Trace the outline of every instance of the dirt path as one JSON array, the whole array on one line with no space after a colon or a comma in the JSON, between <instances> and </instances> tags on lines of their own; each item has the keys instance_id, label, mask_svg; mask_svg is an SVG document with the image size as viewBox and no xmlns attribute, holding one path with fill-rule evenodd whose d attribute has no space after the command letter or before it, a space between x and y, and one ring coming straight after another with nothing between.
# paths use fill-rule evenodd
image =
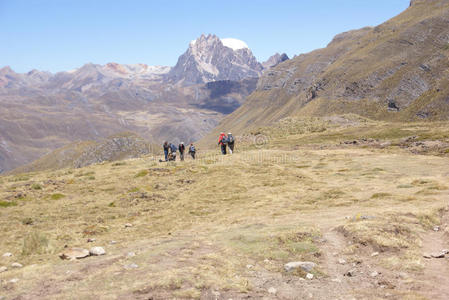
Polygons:
<instances>
[{"instance_id":1,"label":"dirt path","mask_svg":"<svg viewBox=\"0 0 449 300\"><path fill-rule=\"evenodd\" d=\"M424 284L423 291L422 293L426 296L432 299L438 299L445 300L449 298L449 254L446 254L446 258L435 258L425 259L425 268L423 276L420 278ZM426 233L423 237L423 254L428 254L439 253L445 249L449 249L449 240L445 232L445 228L448 227L449 221L449 215L447 212L442 219L442 223L439 230Z\"/></svg>"}]
</instances>

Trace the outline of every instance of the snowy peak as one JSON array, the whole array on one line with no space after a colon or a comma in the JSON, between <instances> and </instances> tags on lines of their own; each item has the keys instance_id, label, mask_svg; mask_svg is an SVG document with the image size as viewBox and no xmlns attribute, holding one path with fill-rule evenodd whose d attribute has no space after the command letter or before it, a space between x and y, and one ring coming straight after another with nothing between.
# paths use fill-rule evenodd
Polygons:
<instances>
[{"instance_id":1,"label":"snowy peak","mask_svg":"<svg viewBox=\"0 0 449 300\"><path fill-rule=\"evenodd\" d=\"M231 80L236 81L246 78L260 77L263 67L257 61L245 42L232 38L221 39L215 35L210 34L206 35L202 34L198 39L191 41L187 50L184 54L180 56L177 63L168 74L168 78L173 82L187 85L222 80Z\"/></svg>"},{"instance_id":2,"label":"snowy peak","mask_svg":"<svg viewBox=\"0 0 449 300\"><path fill-rule=\"evenodd\" d=\"M226 39L221 39L222 44L226 47L236 50L248 48L249 49L248 45L244 42L244 41L232 38L224 38Z\"/></svg>"}]
</instances>

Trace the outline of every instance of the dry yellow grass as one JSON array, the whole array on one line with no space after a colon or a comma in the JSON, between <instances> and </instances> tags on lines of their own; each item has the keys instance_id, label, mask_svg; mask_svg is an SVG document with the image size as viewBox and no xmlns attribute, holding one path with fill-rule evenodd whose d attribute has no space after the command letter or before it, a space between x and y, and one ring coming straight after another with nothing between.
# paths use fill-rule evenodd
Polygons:
<instances>
[{"instance_id":1,"label":"dry yellow grass","mask_svg":"<svg viewBox=\"0 0 449 300\"><path fill-rule=\"evenodd\" d=\"M317 262L318 268L313 272L319 280L284 296L292 299L311 292L322 299L340 294L343 287L335 288L328 263L329 247L322 239L330 232L345 233L340 237L353 243L341 245L341 253L356 260L371 251L381 251L381 256L376 263L387 272L403 271L420 274L425 265L421 257L422 233L440 222L440 212L447 206L449 181L447 167L449 159L444 157L413 155L402 149L347 148L318 149L310 147L284 150L290 143L288 136L272 134L267 145L257 149L247 144L246 150L224 158L213 151L202 153L197 161L162 163L152 156L115 163L105 163L88 167L1 177L0 197L7 203L15 202L16 206L0 207L0 253L13 252L13 258L0 257L0 265L8 266L13 260L25 264L24 268L1 273L0 278L6 281L15 277L21 279L17 284L3 283L1 293L11 297L21 295L25 298L80 299L142 298L152 295L157 299L212 297L215 290L236 300L246 294L261 298L267 290L263 282L270 280L274 285L292 281L304 285L297 280L302 274L286 274L282 266L289 261L306 260ZM75 262L61 261L57 255L65 246L74 247L104 246L108 254L103 257L93 257ZM414 297L420 293L410 292L411 286L404 285L389 292ZM349 295L356 292L350 284L343 292ZM384 289L377 289L371 294L379 297ZM87 243L87 238L96 238L95 243ZM137 268L126 268L131 263L138 264ZM131 251L137 254L133 257L126 256ZM124 227L125 223L132 223L133 227ZM324 134L318 131L304 134Z\"/></svg>"}]
</instances>

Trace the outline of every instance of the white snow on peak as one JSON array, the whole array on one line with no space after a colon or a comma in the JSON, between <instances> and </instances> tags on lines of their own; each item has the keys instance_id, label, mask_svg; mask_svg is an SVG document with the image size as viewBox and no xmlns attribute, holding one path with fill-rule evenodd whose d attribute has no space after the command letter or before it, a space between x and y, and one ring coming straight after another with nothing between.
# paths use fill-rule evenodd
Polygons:
<instances>
[{"instance_id":1,"label":"white snow on peak","mask_svg":"<svg viewBox=\"0 0 449 300\"><path fill-rule=\"evenodd\" d=\"M231 38L220 39L224 46L228 47L234 50L244 49L245 48L249 48L247 44L243 41L237 39Z\"/></svg>"}]
</instances>

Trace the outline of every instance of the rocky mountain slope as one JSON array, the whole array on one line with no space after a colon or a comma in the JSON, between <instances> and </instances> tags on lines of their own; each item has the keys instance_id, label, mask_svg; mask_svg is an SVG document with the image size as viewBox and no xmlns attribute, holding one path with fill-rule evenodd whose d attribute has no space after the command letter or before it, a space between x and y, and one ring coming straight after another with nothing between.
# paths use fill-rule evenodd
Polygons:
<instances>
[{"instance_id":1,"label":"rocky mountain slope","mask_svg":"<svg viewBox=\"0 0 449 300\"><path fill-rule=\"evenodd\" d=\"M263 68L243 42L233 39L221 39L212 35L207 36L203 35L191 44L174 68L162 66L150 66L143 64L135 64L131 65L112 63L101 65L89 63L77 69L55 74L34 70L24 74L18 74L8 67L0 68L0 172L28 163L56 149L78 141L93 140L100 140L119 132L128 131L134 132L146 139L158 143L167 140L188 142L198 140L218 124L222 117L238 108L244 100L256 87L257 79ZM188 62L185 68L181 67L184 61ZM218 72L207 73L210 68Z\"/></svg>"},{"instance_id":2,"label":"rocky mountain slope","mask_svg":"<svg viewBox=\"0 0 449 300\"><path fill-rule=\"evenodd\" d=\"M203 83L220 80L227 80L238 81L247 78L256 78L260 76L263 67L256 59L249 48L244 42L234 39L225 39L221 40L217 36L209 34L210 35L203 35L199 38L191 42L186 52L180 56L177 63L168 74L168 78L174 82L182 84L194 84Z\"/></svg>"},{"instance_id":3,"label":"rocky mountain slope","mask_svg":"<svg viewBox=\"0 0 449 300\"><path fill-rule=\"evenodd\" d=\"M423 119L428 120L447 120L449 116L449 87L448 82L449 58L449 0L415 0L405 12L374 28L368 27L339 34L325 48L295 57L265 72L259 81L256 91L250 95L244 105L223 120L221 124L211 135L211 139L221 130L242 131L247 128L261 126L291 115L323 116L338 113L353 113L377 119L403 121Z\"/></svg>"}]
</instances>

